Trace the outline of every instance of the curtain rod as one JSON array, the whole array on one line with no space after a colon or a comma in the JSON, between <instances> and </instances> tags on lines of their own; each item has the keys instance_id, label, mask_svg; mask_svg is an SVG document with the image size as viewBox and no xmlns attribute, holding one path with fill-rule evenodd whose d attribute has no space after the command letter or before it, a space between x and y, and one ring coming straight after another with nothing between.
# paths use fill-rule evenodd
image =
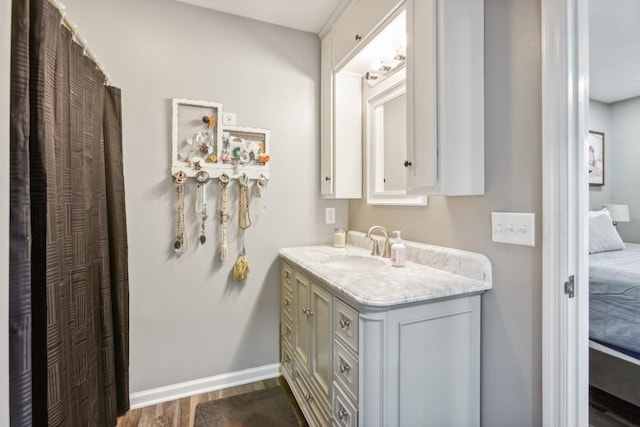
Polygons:
<instances>
[{"instance_id":1,"label":"curtain rod","mask_svg":"<svg viewBox=\"0 0 640 427\"><path fill-rule=\"evenodd\" d=\"M70 21L66 18L66 6L58 0L48 0L53 6L57 8L61 16L61 25L65 26L72 34L72 38L74 42L83 48L83 54L93 61L98 69L105 75L105 84L108 85L110 81L107 73L103 67L100 64L96 55L90 50L86 39L82 37L78 31L78 26Z\"/></svg>"}]
</instances>

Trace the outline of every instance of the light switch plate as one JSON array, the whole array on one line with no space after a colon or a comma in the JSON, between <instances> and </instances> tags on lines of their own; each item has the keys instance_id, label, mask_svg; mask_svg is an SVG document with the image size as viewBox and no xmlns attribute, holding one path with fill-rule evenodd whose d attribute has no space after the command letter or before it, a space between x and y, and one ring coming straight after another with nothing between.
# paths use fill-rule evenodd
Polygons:
<instances>
[{"instance_id":1,"label":"light switch plate","mask_svg":"<svg viewBox=\"0 0 640 427\"><path fill-rule=\"evenodd\" d=\"M528 246L535 247L535 214L530 213L491 212L492 227L492 241L500 243Z\"/></svg>"},{"instance_id":2,"label":"light switch plate","mask_svg":"<svg viewBox=\"0 0 640 427\"><path fill-rule=\"evenodd\" d=\"M327 207L325 211L325 223L328 224L335 224L336 220L335 215L335 208L333 207Z\"/></svg>"}]
</instances>

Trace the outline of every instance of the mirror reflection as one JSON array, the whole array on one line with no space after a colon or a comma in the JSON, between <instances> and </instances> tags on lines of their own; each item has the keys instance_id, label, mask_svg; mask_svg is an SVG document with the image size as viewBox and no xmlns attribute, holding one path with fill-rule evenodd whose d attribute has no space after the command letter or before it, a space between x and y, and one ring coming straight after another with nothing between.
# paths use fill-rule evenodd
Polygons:
<instances>
[{"instance_id":1,"label":"mirror reflection","mask_svg":"<svg viewBox=\"0 0 640 427\"><path fill-rule=\"evenodd\" d=\"M380 173L383 179L383 191L403 191L406 187L406 175L404 165L406 157L406 92L403 93L391 99L384 104L378 107L374 117L380 117L382 122L382 141L378 141L383 145L383 167Z\"/></svg>"}]
</instances>

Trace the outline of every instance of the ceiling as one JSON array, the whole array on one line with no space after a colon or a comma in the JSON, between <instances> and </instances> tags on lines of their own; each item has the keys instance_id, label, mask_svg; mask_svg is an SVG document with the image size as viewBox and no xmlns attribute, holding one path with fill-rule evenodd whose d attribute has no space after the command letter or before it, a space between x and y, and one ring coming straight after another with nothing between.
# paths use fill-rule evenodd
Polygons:
<instances>
[{"instance_id":1,"label":"ceiling","mask_svg":"<svg viewBox=\"0 0 640 427\"><path fill-rule=\"evenodd\" d=\"M640 95L640 0L589 0L590 86L590 98L607 103L611 103ZM185 3L313 33L319 33L323 26L343 0L176 0Z\"/></svg>"},{"instance_id":2,"label":"ceiling","mask_svg":"<svg viewBox=\"0 0 640 427\"><path fill-rule=\"evenodd\" d=\"M319 33L322 28L342 0L176 0L181 2L244 17L313 33Z\"/></svg>"},{"instance_id":3,"label":"ceiling","mask_svg":"<svg viewBox=\"0 0 640 427\"><path fill-rule=\"evenodd\" d=\"M590 98L603 102L610 103L633 97L640 96L640 0L589 0L589 60Z\"/></svg>"}]
</instances>

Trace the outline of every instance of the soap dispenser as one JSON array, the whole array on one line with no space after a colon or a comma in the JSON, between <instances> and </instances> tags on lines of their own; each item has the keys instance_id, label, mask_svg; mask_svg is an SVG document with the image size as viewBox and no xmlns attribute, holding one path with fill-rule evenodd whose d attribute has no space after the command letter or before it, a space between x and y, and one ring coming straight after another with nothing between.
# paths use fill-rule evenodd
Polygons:
<instances>
[{"instance_id":1,"label":"soap dispenser","mask_svg":"<svg viewBox=\"0 0 640 427\"><path fill-rule=\"evenodd\" d=\"M404 267L406 264L406 246L402 242L400 235L401 231L393 231L395 234L395 241L391 248L391 261L393 266L398 267Z\"/></svg>"}]
</instances>

